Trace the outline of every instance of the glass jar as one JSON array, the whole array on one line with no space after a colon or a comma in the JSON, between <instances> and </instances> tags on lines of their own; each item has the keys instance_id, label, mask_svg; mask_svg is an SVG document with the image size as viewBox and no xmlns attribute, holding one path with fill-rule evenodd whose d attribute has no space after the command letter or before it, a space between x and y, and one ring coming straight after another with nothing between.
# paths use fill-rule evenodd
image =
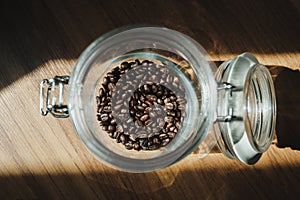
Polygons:
<instances>
[{"instance_id":1,"label":"glass jar","mask_svg":"<svg viewBox=\"0 0 300 200\"><path fill-rule=\"evenodd\" d=\"M184 158L196 149L203 141L209 130L213 128L217 143L221 151L230 158L239 160L247 164L254 164L269 147L274 135L276 112L275 92L270 74L266 68L258 62L256 58L249 53L245 53L225 62L217 69L215 65L208 62L209 58L205 50L193 39L179 32L162 27L146 27L128 27L115 30L102 36L92 43L81 55L71 76L57 76L52 79L46 79L41 82L40 105L41 114L45 115L50 112L55 117L70 117L80 137L88 149L107 164L124 171L137 172L151 171L166 167ZM68 83L67 100L69 104L64 104L64 87ZM138 115L139 104L145 106L141 109L148 115L143 118L142 114ZM157 112L165 122L159 124Z\"/></svg>"}]
</instances>

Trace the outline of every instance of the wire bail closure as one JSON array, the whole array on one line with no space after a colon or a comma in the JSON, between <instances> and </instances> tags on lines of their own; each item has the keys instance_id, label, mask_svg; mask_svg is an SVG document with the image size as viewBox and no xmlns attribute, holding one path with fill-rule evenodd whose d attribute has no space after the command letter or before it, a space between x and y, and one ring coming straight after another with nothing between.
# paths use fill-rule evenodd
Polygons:
<instances>
[{"instance_id":1,"label":"wire bail closure","mask_svg":"<svg viewBox=\"0 0 300 200\"><path fill-rule=\"evenodd\" d=\"M69 115L68 106L64 104L64 95L65 85L69 85L68 84L70 77L68 76L55 76L54 78L50 79L45 79L41 81L40 86L40 111L41 115L45 116L50 112L54 117L59 118L65 118L69 117ZM57 98L54 94L58 86L59 90L58 93L58 97ZM45 84L46 86L46 94L46 98L45 95ZM46 100L44 103L44 99Z\"/></svg>"}]
</instances>

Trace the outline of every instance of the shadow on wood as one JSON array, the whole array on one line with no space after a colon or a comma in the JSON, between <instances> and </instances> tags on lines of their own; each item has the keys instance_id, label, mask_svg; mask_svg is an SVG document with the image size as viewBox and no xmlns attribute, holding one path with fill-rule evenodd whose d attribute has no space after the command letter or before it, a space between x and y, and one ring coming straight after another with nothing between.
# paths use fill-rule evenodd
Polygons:
<instances>
[{"instance_id":1,"label":"shadow on wood","mask_svg":"<svg viewBox=\"0 0 300 200\"><path fill-rule=\"evenodd\" d=\"M300 111L300 70L293 70L286 68L277 69L277 72L279 72L275 80L275 86L277 102L277 124L276 131L277 133L278 147L282 148L285 147L289 147L296 150L300 150L300 119L299 115Z\"/></svg>"},{"instance_id":2,"label":"shadow on wood","mask_svg":"<svg viewBox=\"0 0 300 200\"><path fill-rule=\"evenodd\" d=\"M274 166L262 168L251 167L244 169L239 169L234 164L226 169L218 170L218 166L203 169L199 171L192 170L180 171L174 178L174 182L170 185L163 185L160 178L156 173L132 174L123 172L113 173L69 174L47 174L39 175L25 174L0 177L0 195L1 199L55 199L59 198L72 199L170 199L245 199L285 199L295 199L300 198L299 183L300 185L300 167L293 167L289 166L287 170L285 166ZM283 173L290 170L294 173ZM289 183L287 186L281 183Z\"/></svg>"}]
</instances>

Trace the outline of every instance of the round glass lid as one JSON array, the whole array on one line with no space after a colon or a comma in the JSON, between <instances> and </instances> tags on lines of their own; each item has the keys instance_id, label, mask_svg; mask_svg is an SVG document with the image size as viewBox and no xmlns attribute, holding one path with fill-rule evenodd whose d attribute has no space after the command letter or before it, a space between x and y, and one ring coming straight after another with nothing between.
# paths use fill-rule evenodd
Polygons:
<instances>
[{"instance_id":1,"label":"round glass lid","mask_svg":"<svg viewBox=\"0 0 300 200\"><path fill-rule=\"evenodd\" d=\"M247 164L253 164L257 162L263 153L267 150L271 143L275 132L276 109L275 92L271 76L267 68L258 63L257 59L250 53L245 53L231 60L226 61L221 65L216 74L216 80L220 83L218 92L217 125L220 131L217 135L219 148L231 158L235 158Z\"/></svg>"}]
</instances>

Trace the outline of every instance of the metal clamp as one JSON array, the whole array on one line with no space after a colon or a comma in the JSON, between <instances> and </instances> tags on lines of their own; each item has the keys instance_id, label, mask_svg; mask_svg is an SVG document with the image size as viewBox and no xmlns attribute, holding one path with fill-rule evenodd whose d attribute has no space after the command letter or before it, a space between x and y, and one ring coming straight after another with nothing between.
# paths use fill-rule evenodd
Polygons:
<instances>
[{"instance_id":1,"label":"metal clamp","mask_svg":"<svg viewBox=\"0 0 300 200\"><path fill-rule=\"evenodd\" d=\"M65 118L69 117L69 114L67 105L64 105L64 98L63 100L64 94L64 90L65 90L64 86L68 84L70 77L68 76L55 76L54 78L50 79L45 79L41 81L40 86L40 111L41 115L45 116L50 112L54 117L59 118ZM57 87L59 87L58 98L57 97L53 95L54 94ZM45 84L47 87L46 101L44 104L45 94Z\"/></svg>"},{"instance_id":2,"label":"metal clamp","mask_svg":"<svg viewBox=\"0 0 300 200\"><path fill-rule=\"evenodd\" d=\"M244 120L240 117L234 116L233 113L233 108L231 107L229 107L226 115L221 115L223 116L217 115L216 123L217 122L230 122L236 120L234 121L239 121ZM236 87L231 84L226 82L221 82L223 83L218 84L218 90L224 90L229 92L229 96L232 97L232 93L236 91L240 91L243 90Z\"/></svg>"}]
</instances>

